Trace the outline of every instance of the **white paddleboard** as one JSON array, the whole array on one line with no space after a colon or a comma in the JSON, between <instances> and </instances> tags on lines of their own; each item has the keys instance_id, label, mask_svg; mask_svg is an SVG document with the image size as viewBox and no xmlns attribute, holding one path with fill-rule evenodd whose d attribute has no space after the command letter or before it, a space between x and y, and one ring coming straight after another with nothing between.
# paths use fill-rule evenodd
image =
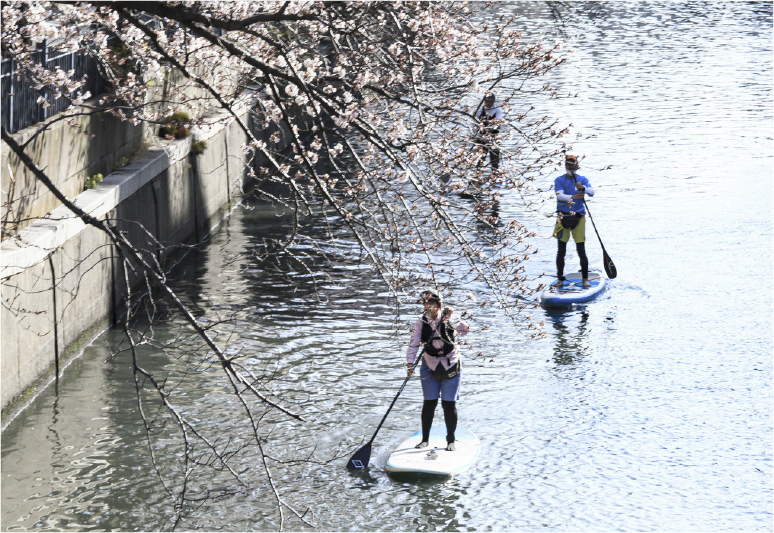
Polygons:
<instances>
[{"instance_id":1,"label":"white paddleboard","mask_svg":"<svg viewBox=\"0 0 774 533\"><path fill-rule=\"evenodd\" d=\"M442 476L452 476L468 469L475 461L479 454L481 443L475 435L465 428L457 427L455 434L455 451L446 451L446 429L445 425L431 427L430 439L427 447L419 449L414 448L422 439L421 431L413 434L402 442L390 455L385 465L385 470L389 473L418 474Z\"/></svg>"},{"instance_id":2,"label":"white paddleboard","mask_svg":"<svg viewBox=\"0 0 774 533\"><path fill-rule=\"evenodd\" d=\"M542 307L559 307L570 306L573 304L584 303L592 300L604 291L607 283L608 279L595 272L589 272L589 276L588 280L591 286L587 287L582 287L582 274L578 272L579 273L567 274L561 287L555 287L552 285L541 293L540 298Z\"/></svg>"}]
</instances>

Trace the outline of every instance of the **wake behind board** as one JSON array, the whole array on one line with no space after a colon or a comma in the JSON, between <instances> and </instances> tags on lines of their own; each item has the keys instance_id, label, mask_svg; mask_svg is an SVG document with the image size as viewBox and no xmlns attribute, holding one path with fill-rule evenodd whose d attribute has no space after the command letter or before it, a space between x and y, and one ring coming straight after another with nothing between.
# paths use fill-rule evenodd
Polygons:
<instances>
[{"instance_id":1,"label":"wake behind board","mask_svg":"<svg viewBox=\"0 0 774 533\"><path fill-rule=\"evenodd\" d=\"M402 442L390 455L385 465L385 470L392 474L417 474L437 476L452 476L468 469L478 457L481 443L475 435L465 428L457 427L455 434L455 451L446 451L446 429L445 425L431 427L430 439L427 447L419 449L414 448L422 439L421 431L413 434Z\"/></svg>"},{"instance_id":2,"label":"wake behind board","mask_svg":"<svg viewBox=\"0 0 774 533\"><path fill-rule=\"evenodd\" d=\"M606 287L608 279L595 272L589 272L589 282L591 286L586 288L582 287L582 274L580 272L566 275L565 280L562 286L557 288L552 286L546 289L541 294L540 299L542 307L556 307L571 306L572 304L588 302L592 300L602 293Z\"/></svg>"}]
</instances>

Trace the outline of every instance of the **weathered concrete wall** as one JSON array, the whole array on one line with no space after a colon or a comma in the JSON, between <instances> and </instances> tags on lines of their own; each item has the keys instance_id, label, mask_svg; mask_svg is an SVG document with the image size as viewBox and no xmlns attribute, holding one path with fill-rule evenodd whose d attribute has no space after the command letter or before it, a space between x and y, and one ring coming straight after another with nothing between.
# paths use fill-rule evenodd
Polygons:
<instances>
[{"instance_id":1,"label":"weathered concrete wall","mask_svg":"<svg viewBox=\"0 0 774 533\"><path fill-rule=\"evenodd\" d=\"M4 412L34 387L43 385L58 364L64 365L68 358L76 354L79 346L112 322L115 311L121 312L121 301L127 292L121 264L107 236L96 228L88 226L61 206L2 243L0 273L3 305L0 311L1 329L1 399ZM228 126L212 121L214 125L195 129L190 138L152 147L124 167L106 176L100 186L79 194L73 202L94 217L108 221L126 234L133 244L165 258L146 231L163 244L174 244L204 237L219 220L223 208L240 195L245 170L242 146L248 138L233 120ZM200 140L208 142L203 155L190 154L191 143ZM247 102L239 113L244 123L249 123Z\"/></svg>"},{"instance_id":2,"label":"weathered concrete wall","mask_svg":"<svg viewBox=\"0 0 774 533\"><path fill-rule=\"evenodd\" d=\"M97 113L76 118L77 128L56 116L48 120L42 134L35 135L45 124L37 124L13 135L20 145L32 140L25 150L47 174L58 188L69 198L73 198L82 192L87 178L98 173L108 175L120 160L131 155L142 148L148 134L145 127L124 122L106 113ZM60 205L56 199L13 154L4 149L1 157L2 179L3 229L13 235Z\"/></svg>"},{"instance_id":3,"label":"weathered concrete wall","mask_svg":"<svg viewBox=\"0 0 774 533\"><path fill-rule=\"evenodd\" d=\"M136 125L123 121L106 112L92 112L99 104L100 97L94 97L87 102L88 106L77 108L85 114L63 120L62 113L12 135L20 145L31 141L24 151L47 173L59 190L72 199L85 190L86 179L99 173L107 177L123 158L129 158L157 142L156 134L158 126ZM13 154L3 151L0 163L2 171L3 238L15 234L60 205L56 199ZM189 80L177 69L167 69L156 79L147 80L146 111L163 112L172 107L174 111L184 111L193 119L206 114L204 104L213 104L209 92ZM200 68L194 74L217 79L224 95L231 95L237 84L234 74L223 70L209 73Z\"/></svg>"}]
</instances>

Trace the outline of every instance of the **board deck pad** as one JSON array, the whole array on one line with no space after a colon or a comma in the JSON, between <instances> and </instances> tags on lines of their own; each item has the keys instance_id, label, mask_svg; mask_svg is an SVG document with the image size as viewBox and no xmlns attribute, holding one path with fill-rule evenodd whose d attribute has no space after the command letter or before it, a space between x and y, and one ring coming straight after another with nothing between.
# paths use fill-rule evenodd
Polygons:
<instances>
[{"instance_id":1,"label":"board deck pad","mask_svg":"<svg viewBox=\"0 0 774 533\"><path fill-rule=\"evenodd\" d=\"M578 272L565 275L565 279L561 287L555 287L551 286L543 291L540 297L541 303L544 307L559 306L567 306L577 303L583 303L591 300L597 297L606 287L607 278L603 277L598 272L589 272L588 281L592 287L582 287L582 274ZM557 280L555 279L552 282L552 284Z\"/></svg>"},{"instance_id":2,"label":"board deck pad","mask_svg":"<svg viewBox=\"0 0 774 533\"><path fill-rule=\"evenodd\" d=\"M388 473L399 474L420 474L438 476L452 476L465 471L474 463L480 452L481 442L473 433L465 428L457 427L455 434L455 451L447 451L446 432L445 424L431 427L430 439L427 447L419 449L414 448L422 439L421 431L415 433L407 438L391 453L385 465L385 469Z\"/></svg>"}]
</instances>

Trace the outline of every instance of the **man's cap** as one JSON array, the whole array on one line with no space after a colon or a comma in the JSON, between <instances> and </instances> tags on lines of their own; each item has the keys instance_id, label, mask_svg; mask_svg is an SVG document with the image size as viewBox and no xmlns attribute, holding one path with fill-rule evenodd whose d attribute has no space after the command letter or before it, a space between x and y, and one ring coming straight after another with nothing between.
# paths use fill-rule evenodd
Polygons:
<instances>
[{"instance_id":1,"label":"man's cap","mask_svg":"<svg viewBox=\"0 0 774 533\"><path fill-rule=\"evenodd\" d=\"M495 100L495 94L490 92L485 94L484 99L490 99Z\"/></svg>"},{"instance_id":2,"label":"man's cap","mask_svg":"<svg viewBox=\"0 0 774 533\"><path fill-rule=\"evenodd\" d=\"M568 154L565 158L565 166L569 168L570 167L575 167L575 169L579 168L579 164L578 161L577 156Z\"/></svg>"}]
</instances>

